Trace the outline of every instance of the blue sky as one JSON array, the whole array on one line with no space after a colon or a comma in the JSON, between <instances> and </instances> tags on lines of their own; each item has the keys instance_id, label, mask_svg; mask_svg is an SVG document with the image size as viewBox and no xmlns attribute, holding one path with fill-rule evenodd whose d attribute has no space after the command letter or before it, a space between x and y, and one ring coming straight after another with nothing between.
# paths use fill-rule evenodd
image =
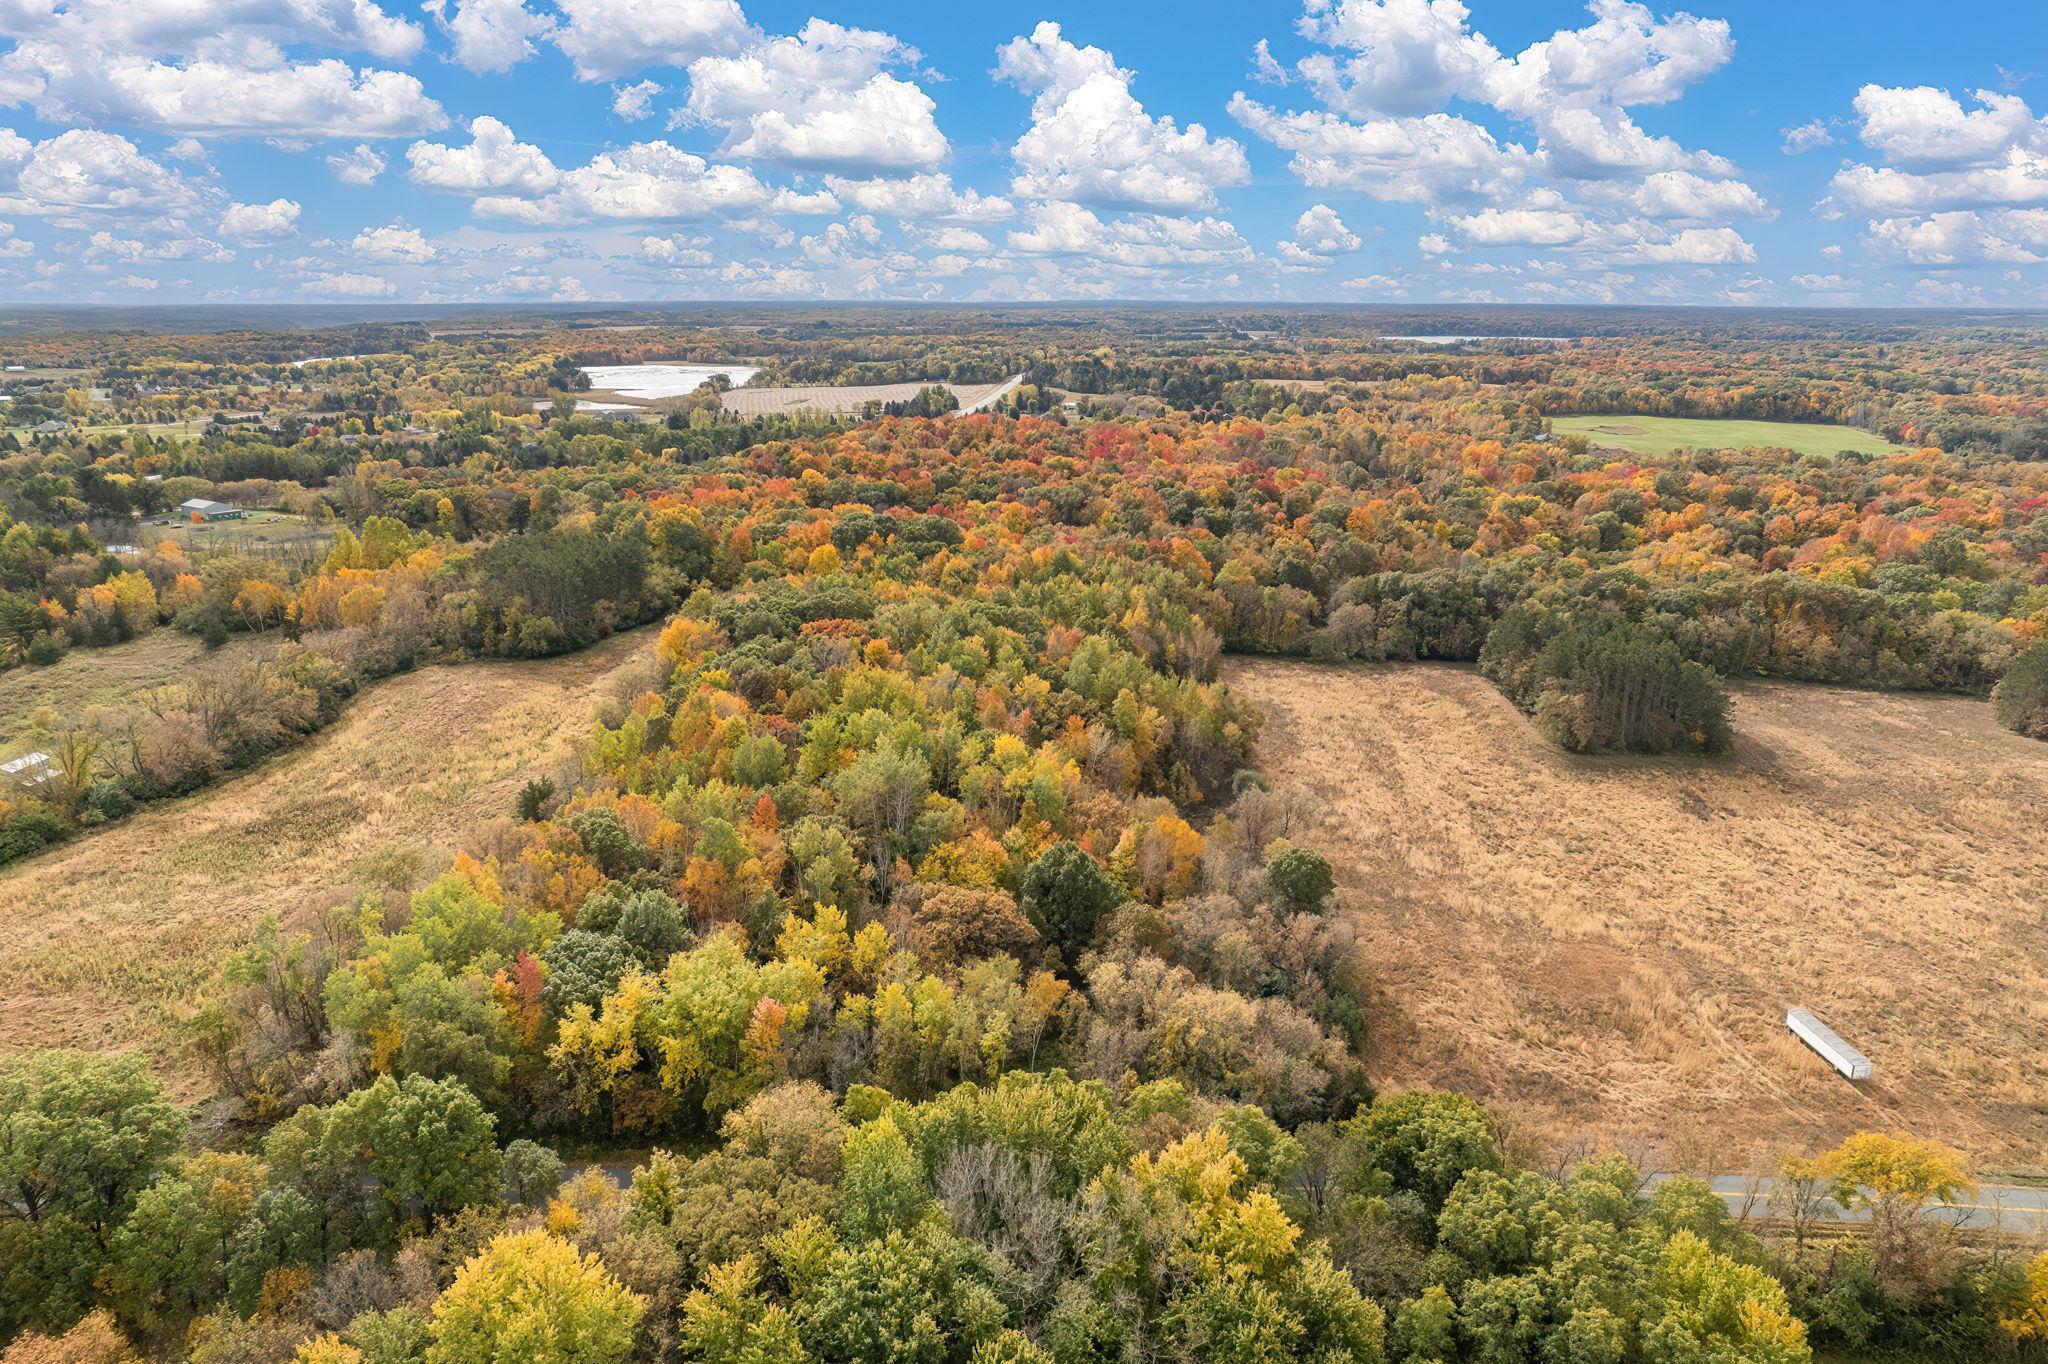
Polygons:
<instances>
[{"instance_id":1,"label":"blue sky","mask_svg":"<svg viewBox=\"0 0 2048 1364\"><path fill-rule=\"evenodd\" d=\"M2048 6L1708 2L1695 11L1612 0L1583 5L1471 0L1311 0L1293 4L937 5L711 0L0 0L0 301L729 299L1189 299L2048 306Z\"/></svg>"}]
</instances>

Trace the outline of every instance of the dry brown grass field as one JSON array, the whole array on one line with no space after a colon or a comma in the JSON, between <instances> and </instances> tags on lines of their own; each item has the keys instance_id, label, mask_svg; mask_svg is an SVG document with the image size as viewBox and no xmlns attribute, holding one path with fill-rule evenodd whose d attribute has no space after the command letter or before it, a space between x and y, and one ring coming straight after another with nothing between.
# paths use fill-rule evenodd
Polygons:
<instances>
[{"instance_id":1,"label":"dry brown grass field","mask_svg":"<svg viewBox=\"0 0 2048 1364\"><path fill-rule=\"evenodd\" d=\"M60 720L82 721L91 709L118 707L148 692L179 686L191 670L213 660L236 662L267 657L276 650L278 635L235 635L221 649L209 652L198 638L163 627L132 640L103 648L73 649L55 664L12 668L0 674L0 759L30 748L39 710L50 710Z\"/></svg>"},{"instance_id":2,"label":"dry brown grass field","mask_svg":"<svg viewBox=\"0 0 2048 1364\"><path fill-rule=\"evenodd\" d=\"M414 883L435 874L469 834L510 814L515 793L528 778L557 769L580 753L598 702L649 677L653 632L639 630L573 656L543 661L435 666L375 684L354 700L338 722L305 744L192 796L147 807L136 815L0 871L0 900L9 910L0 942L0 1054L39 1046L146 1047L167 1064L163 1073L185 1097L196 1097L202 1081L180 1057L169 1023L227 950L243 941L265 913L300 925L368 890Z\"/></svg>"},{"instance_id":3,"label":"dry brown grass field","mask_svg":"<svg viewBox=\"0 0 2048 1364\"><path fill-rule=\"evenodd\" d=\"M1983 701L1761 682L1734 688L1735 753L1716 761L1577 758L1554 749L1475 671L1442 665L1347 667L1234 659L1226 678L1266 713L1260 756L1271 776L1319 796L1319 844L1337 866L1345 910L1357 915L1372 982L1370 1068L1382 1087L1437 1086L1471 1093L1540 1141L1615 1144L1666 1169L1738 1168L1863 1128L1903 1129L1952 1141L1998 1169L2048 1166L2048 746L1997 729ZM1783 1030L1790 1005L1807 1005L1874 1060L1873 1080L1851 1086Z\"/></svg>"}]
</instances>

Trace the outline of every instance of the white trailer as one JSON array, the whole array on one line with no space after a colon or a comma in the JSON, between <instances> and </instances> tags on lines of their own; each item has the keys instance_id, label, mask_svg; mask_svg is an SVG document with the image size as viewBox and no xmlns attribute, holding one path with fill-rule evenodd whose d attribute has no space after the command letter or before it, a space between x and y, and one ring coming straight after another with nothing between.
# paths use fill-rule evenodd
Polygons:
<instances>
[{"instance_id":1,"label":"white trailer","mask_svg":"<svg viewBox=\"0 0 2048 1364\"><path fill-rule=\"evenodd\" d=\"M1844 1076L1852 1081L1869 1079L1872 1073L1872 1063L1805 1008L1793 1008L1788 1011L1785 1022L1788 1029Z\"/></svg>"}]
</instances>

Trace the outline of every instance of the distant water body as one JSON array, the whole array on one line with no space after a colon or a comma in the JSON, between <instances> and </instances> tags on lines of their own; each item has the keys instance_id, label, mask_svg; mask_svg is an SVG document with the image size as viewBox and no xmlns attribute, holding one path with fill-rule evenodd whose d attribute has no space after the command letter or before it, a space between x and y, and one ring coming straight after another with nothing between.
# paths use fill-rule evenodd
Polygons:
<instances>
[{"instance_id":1,"label":"distant water body","mask_svg":"<svg viewBox=\"0 0 2048 1364\"><path fill-rule=\"evenodd\" d=\"M715 375L725 374L734 386L744 386L758 371L757 367L733 365L709 365L665 362L634 365L592 366L583 369L593 389L617 393L621 396L649 401L689 394Z\"/></svg>"}]
</instances>

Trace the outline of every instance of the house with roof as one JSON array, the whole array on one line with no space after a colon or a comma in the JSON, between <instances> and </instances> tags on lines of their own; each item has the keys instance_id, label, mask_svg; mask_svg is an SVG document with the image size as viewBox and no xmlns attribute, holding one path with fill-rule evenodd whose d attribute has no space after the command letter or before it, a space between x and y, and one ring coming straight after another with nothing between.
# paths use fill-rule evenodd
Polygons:
<instances>
[{"instance_id":1,"label":"house with roof","mask_svg":"<svg viewBox=\"0 0 2048 1364\"><path fill-rule=\"evenodd\" d=\"M241 510L225 503L203 498L191 498L180 504L178 510L181 517L188 520L195 519L208 522L241 518L244 514Z\"/></svg>"}]
</instances>

